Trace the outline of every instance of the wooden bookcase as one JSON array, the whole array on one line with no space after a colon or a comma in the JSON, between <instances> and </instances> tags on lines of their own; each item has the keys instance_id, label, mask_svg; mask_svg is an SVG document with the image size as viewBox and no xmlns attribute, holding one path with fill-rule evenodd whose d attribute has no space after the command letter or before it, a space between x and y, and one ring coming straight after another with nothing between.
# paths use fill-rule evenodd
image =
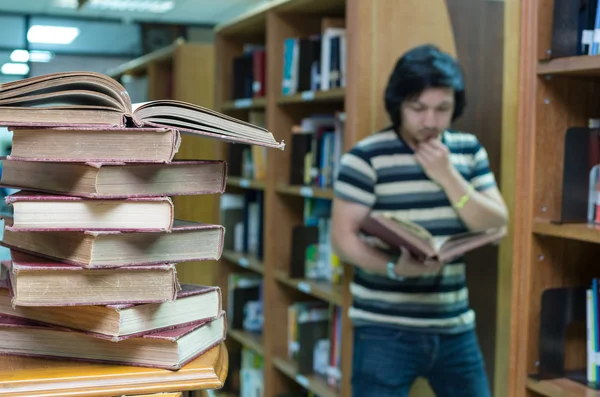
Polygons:
<instances>
[{"instance_id":1,"label":"wooden bookcase","mask_svg":"<svg viewBox=\"0 0 600 397\"><path fill-rule=\"evenodd\" d=\"M521 1L520 72L520 87L518 92L517 165L513 248L513 277L509 387L508 393L511 397L530 396L600 396L600 391L566 378L538 380L533 375L538 372L540 356L540 326L542 294L548 289L566 287L591 287L591 278L600 276L597 258L600 252L600 229L583 224L571 223L558 224L552 221L560 218L566 128L574 126L587 127L589 118L597 118L600 114L600 56L584 56L547 60L551 39L553 0ZM565 369L570 370L586 369L586 332L584 324L570 329L565 340Z\"/></svg>"},{"instance_id":2,"label":"wooden bookcase","mask_svg":"<svg viewBox=\"0 0 600 397\"><path fill-rule=\"evenodd\" d=\"M375 2L360 0L276 0L252 12L216 28L216 75L215 108L234 117L247 120L250 111L263 109L266 113L266 127L273 132L277 140L291 141L292 126L312 113L345 112L344 149L349 149L354 143L388 124L383 102L383 91L391 70L399 55L415 45L433 42L452 54L456 54L453 32L445 0L379 0ZM257 273L263 276L264 328L261 337L238 330L229 330L230 353L235 350L233 345L246 347L264 356L264 377L265 397L275 397L281 393L305 389L321 397L351 396L352 326L346 312L352 303L348 284L352 276L351 267L345 266L341 286L288 278L292 227L302 223L304 197L334 198L332 190L289 185L290 147L283 151L269 149L267 156L267 174L264 182L228 177L228 190L232 192L248 189L264 191L264 259L260 261L236 252L225 251L219 267L220 284L226 300L229 274L242 272ZM294 301L317 299L342 307L342 383L340 390L332 389L321 377L300 375L294 362L287 359L287 309ZM338 16L345 17L347 44L347 75L345 88L321 92L306 92L284 97L281 93L282 88L284 38L319 33L321 18ZM267 89L265 98L232 101L233 58L242 53L245 44L261 44L266 48ZM221 144L220 156L226 160L231 145ZM421 386L417 385L413 395L423 396Z\"/></svg>"},{"instance_id":3,"label":"wooden bookcase","mask_svg":"<svg viewBox=\"0 0 600 397\"><path fill-rule=\"evenodd\" d=\"M214 109L215 66L214 57L214 46L210 44L189 43L180 38L171 45L123 64L107 72L108 75L120 81L126 76L145 76L147 80L147 100L171 99L183 101ZM209 223L218 223L219 195L199 196L174 196L175 216L179 219ZM174 159L215 159L219 157L217 153L218 144L212 139L182 134L182 143ZM211 285L216 283L217 261L197 263L190 262L177 265L178 275L181 282Z\"/></svg>"}]
</instances>

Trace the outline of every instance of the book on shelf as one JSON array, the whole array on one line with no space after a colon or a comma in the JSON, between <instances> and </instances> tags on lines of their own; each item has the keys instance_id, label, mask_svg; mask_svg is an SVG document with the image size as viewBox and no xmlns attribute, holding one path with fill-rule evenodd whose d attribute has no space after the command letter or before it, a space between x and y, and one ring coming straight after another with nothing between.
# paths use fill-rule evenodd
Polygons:
<instances>
[{"instance_id":1,"label":"book on shelf","mask_svg":"<svg viewBox=\"0 0 600 397\"><path fill-rule=\"evenodd\" d=\"M198 105L175 100L159 100L133 104L125 88L115 80L101 73L74 71L47 74L6 83L0 85L0 120L3 126L21 126L29 128L36 126L69 126L90 125L120 127L174 128L182 132L218 139L233 143L243 143L284 149L284 144L276 141L272 133L266 129L237 119Z\"/></svg>"},{"instance_id":2,"label":"book on shelf","mask_svg":"<svg viewBox=\"0 0 600 397\"><path fill-rule=\"evenodd\" d=\"M266 84L266 51L264 46L260 45L250 45L246 44L243 49L242 54L233 58L232 65L233 78L232 83L231 97L233 100L265 97L267 85Z\"/></svg>"},{"instance_id":3,"label":"book on shelf","mask_svg":"<svg viewBox=\"0 0 600 397\"><path fill-rule=\"evenodd\" d=\"M307 185L322 188L331 188L336 177L343 146L343 134L345 118L345 112L337 112L333 114L314 114L302 119L300 124L292 127L290 172L289 183L293 185Z\"/></svg>"},{"instance_id":4,"label":"book on shelf","mask_svg":"<svg viewBox=\"0 0 600 397\"><path fill-rule=\"evenodd\" d=\"M13 317L0 317L0 354L60 358L66 358L73 360L162 368L176 370L216 345L225 339L226 327L225 316L223 312L219 317L189 325L127 338L115 343L109 338L70 329L45 325Z\"/></svg>"},{"instance_id":5,"label":"book on shelf","mask_svg":"<svg viewBox=\"0 0 600 397\"><path fill-rule=\"evenodd\" d=\"M325 91L346 86L346 39L345 20L341 18L324 18L321 22L321 30L320 34L301 37L286 37L283 42L283 56L282 85L281 92L284 96L309 91Z\"/></svg>"},{"instance_id":6,"label":"book on shelf","mask_svg":"<svg viewBox=\"0 0 600 397\"><path fill-rule=\"evenodd\" d=\"M228 319L230 328L254 332L262 332L263 326L263 283L262 276L256 274L230 273L228 277Z\"/></svg>"},{"instance_id":7,"label":"book on shelf","mask_svg":"<svg viewBox=\"0 0 600 397\"><path fill-rule=\"evenodd\" d=\"M392 213L377 213L369 215L361 225L361 230L366 233L365 239L372 244L380 248L394 252L400 252L400 248L404 247L415 257L421 259L434 259L447 262L477 248L490 244L499 242L506 234L506 228L489 229L478 231L471 231L443 237L434 236L422 226L416 223L398 216Z\"/></svg>"},{"instance_id":8,"label":"book on shelf","mask_svg":"<svg viewBox=\"0 0 600 397\"><path fill-rule=\"evenodd\" d=\"M181 160L173 161L168 164L133 164L122 162L47 162L23 161L4 158L2 162L2 172L0 182L2 186L23 190L33 190L48 193L94 198L103 198L107 199L139 197L217 194L222 194L225 190L227 175L227 163L219 160Z\"/></svg>"},{"instance_id":9,"label":"book on shelf","mask_svg":"<svg viewBox=\"0 0 600 397\"><path fill-rule=\"evenodd\" d=\"M304 302L296 302L288 307L288 357L296 362L299 374L308 375L316 374L326 379L329 385L336 387L339 383L339 366L341 329L340 328L341 312L339 306L331 306L321 301L306 301Z\"/></svg>"},{"instance_id":10,"label":"book on shelf","mask_svg":"<svg viewBox=\"0 0 600 397\"><path fill-rule=\"evenodd\" d=\"M85 230L84 231L58 230L51 233L44 231L15 231L11 225L11 218L5 218L6 227L0 245L19 251L86 268L110 268L128 266L150 265L196 261L218 260L222 256L225 229L222 225L206 224L176 219L171 230L154 233L148 232L137 232Z\"/></svg>"},{"instance_id":11,"label":"book on shelf","mask_svg":"<svg viewBox=\"0 0 600 397\"><path fill-rule=\"evenodd\" d=\"M548 53L551 58L568 57L586 55L598 55L599 51L599 41L596 32L600 27L600 17L598 16L600 5L597 0L592 0L580 2L574 2L570 0L556 0L552 3L553 13L551 31L551 41L550 45L551 49Z\"/></svg>"},{"instance_id":12,"label":"book on shelf","mask_svg":"<svg viewBox=\"0 0 600 397\"><path fill-rule=\"evenodd\" d=\"M144 334L153 331L157 331L217 318L222 311L222 297L220 288L216 286L206 286L187 284L182 284L174 300L169 302L136 304L92 305L60 306L14 306L12 300L14 293L9 280L2 280L0 284L0 316L17 317L31 321L103 335L114 341L118 341L128 336Z\"/></svg>"}]
</instances>

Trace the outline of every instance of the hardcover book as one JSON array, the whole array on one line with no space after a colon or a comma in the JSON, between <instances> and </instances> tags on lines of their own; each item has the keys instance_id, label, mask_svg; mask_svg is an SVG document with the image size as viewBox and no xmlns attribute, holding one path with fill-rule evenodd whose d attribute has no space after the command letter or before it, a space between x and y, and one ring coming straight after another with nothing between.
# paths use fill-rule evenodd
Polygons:
<instances>
[{"instance_id":1,"label":"hardcover book","mask_svg":"<svg viewBox=\"0 0 600 397\"><path fill-rule=\"evenodd\" d=\"M66 358L74 360L160 368L176 370L199 356L225 339L226 325L223 313L215 319L162 331L127 338L118 342L92 334L57 327L53 327L13 317L0 317L0 354L52 358Z\"/></svg>"},{"instance_id":2,"label":"hardcover book","mask_svg":"<svg viewBox=\"0 0 600 397\"><path fill-rule=\"evenodd\" d=\"M22 160L42 162L58 161L65 162L87 162L170 163L179 149L181 141L180 133L176 129L154 128L118 128L99 126L69 126L53 127L13 126L8 129L13 132L11 152L7 157L14 160ZM0 117L0 125L3 123Z\"/></svg>"},{"instance_id":3,"label":"hardcover book","mask_svg":"<svg viewBox=\"0 0 600 397\"><path fill-rule=\"evenodd\" d=\"M109 230L118 231L163 231L171 229L174 221L174 206L172 200L168 197L154 197L105 200L39 193L27 191L21 191L5 197L6 203L13 206L13 225L6 228L15 231L67 231L86 230L105 231Z\"/></svg>"},{"instance_id":4,"label":"hardcover book","mask_svg":"<svg viewBox=\"0 0 600 397\"><path fill-rule=\"evenodd\" d=\"M180 160L165 164L138 164L91 162L72 163L68 162L46 162L20 161L12 159L3 159L0 184L17 189L90 198L102 198L106 199L163 196L221 194L225 191L227 174L227 164L223 161L213 160Z\"/></svg>"},{"instance_id":5,"label":"hardcover book","mask_svg":"<svg viewBox=\"0 0 600 397\"><path fill-rule=\"evenodd\" d=\"M171 230L151 233L147 232L95 231L56 231L52 232L42 231L17 231L12 227L10 218L5 218L6 227L0 245L42 257L87 268L103 268L212 260L219 260L222 254L225 230L224 226L176 220Z\"/></svg>"},{"instance_id":6,"label":"hardcover book","mask_svg":"<svg viewBox=\"0 0 600 397\"><path fill-rule=\"evenodd\" d=\"M180 287L177 278L175 266L171 264L145 266L123 267L116 269L89 269L52 261L15 251L11 251L11 261L1 261L13 290L12 304L18 306L62 306L85 305L110 305L166 302L174 300Z\"/></svg>"},{"instance_id":7,"label":"hardcover book","mask_svg":"<svg viewBox=\"0 0 600 397\"><path fill-rule=\"evenodd\" d=\"M8 280L0 281L0 315L16 317L47 324L104 335L114 341L118 341L130 336L143 334L152 331L164 330L216 318L222 311L222 297L220 288L188 284L182 284L174 301L159 303L103 305L89 306L65 306L51 307L13 306L12 301L12 287Z\"/></svg>"}]
</instances>

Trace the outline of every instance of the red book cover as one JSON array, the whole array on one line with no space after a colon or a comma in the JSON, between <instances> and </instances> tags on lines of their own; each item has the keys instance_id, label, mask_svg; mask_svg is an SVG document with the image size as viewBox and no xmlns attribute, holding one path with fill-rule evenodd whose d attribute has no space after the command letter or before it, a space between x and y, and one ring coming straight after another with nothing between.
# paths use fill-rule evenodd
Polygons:
<instances>
[{"instance_id":1,"label":"red book cover","mask_svg":"<svg viewBox=\"0 0 600 397\"><path fill-rule=\"evenodd\" d=\"M266 50L254 50L252 54L253 58L253 77L254 81L253 86L253 94L254 98L260 98L265 97L267 80L266 77Z\"/></svg>"}]
</instances>

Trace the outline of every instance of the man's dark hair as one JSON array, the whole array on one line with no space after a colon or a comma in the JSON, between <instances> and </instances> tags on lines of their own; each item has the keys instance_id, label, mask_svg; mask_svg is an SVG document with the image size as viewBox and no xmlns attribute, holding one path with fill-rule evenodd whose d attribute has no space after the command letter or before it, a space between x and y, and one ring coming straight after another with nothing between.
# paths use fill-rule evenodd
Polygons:
<instances>
[{"instance_id":1,"label":"man's dark hair","mask_svg":"<svg viewBox=\"0 0 600 397\"><path fill-rule=\"evenodd\" d=\"M462 71L457 61L451 56L433 45L428 44L416 47L405 53L397 62L390 76L384 95L385 107L394 127L398 131L401 124L400 107L404 101L419 95L427 88L453 88L455 97L455 107L452 120L457 119L463 112L466 102L466 96Z\"/></svg>"}]
</instances>

